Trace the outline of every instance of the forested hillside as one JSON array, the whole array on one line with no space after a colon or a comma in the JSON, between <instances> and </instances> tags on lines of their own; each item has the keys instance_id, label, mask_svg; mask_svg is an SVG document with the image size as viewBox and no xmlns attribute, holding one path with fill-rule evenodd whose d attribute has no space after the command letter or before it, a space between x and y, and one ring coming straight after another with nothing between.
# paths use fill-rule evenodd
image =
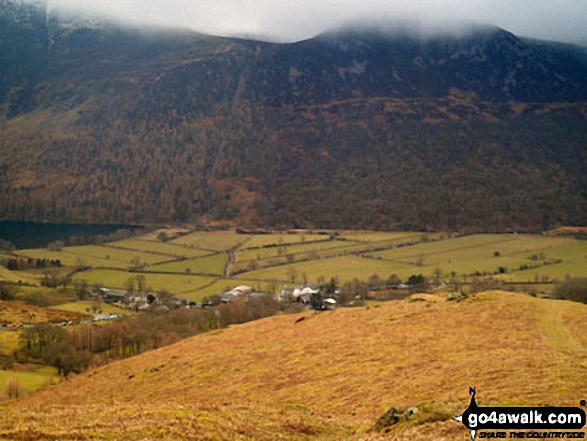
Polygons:
<instances>
[{"instance_id":1,"label":"forested hillside","mask_svg":"<svg viewBox=\"0 0 587 441\"><path fill-rule=\"evenodd\" d=\"M7 3L0 4L0 217L10 219L95 222L198 222L218 219L242 225L335 228L378 228L480 230L539 229L587 222L587 53L584 48L525 40L497 28L481 28L465 37L416 38L399 33L337 31L288 45L207 36L191 32L128 28L112 24L78 20L47 12L45 5Z\"/></svg>"}]
</instances>

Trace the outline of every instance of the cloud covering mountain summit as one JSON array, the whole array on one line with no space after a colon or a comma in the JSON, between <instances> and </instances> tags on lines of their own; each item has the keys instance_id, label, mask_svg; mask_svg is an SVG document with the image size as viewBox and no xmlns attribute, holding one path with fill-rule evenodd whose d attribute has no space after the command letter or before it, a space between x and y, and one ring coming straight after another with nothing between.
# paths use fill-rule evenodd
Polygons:
<instances>
[{"instance_id":1,"label":"cloud covering mountain summit","mask_svg":"<svg viewBox=\"0 0 587 441\"><path fill-rule=\"evenodd\" d=\"M518 35L549 40L587 44L587 3L583 0L561 0L556 2L543 0L451 0L438 1L416 0L408 2L397 0L322 0L318 2L309 0L288 1L266 0L197 0L50 0L50 5L55 8L66 8L96 13L126 21L168 26L187 27L201 32L219 35L269 35L281 40L294 41L312 37L328 29L353 20L369 20L379 17L418 20L426 26L433 26L437 23L455 23L463 21L487 23L504 28Z\"/></svg>"}]
</instances>

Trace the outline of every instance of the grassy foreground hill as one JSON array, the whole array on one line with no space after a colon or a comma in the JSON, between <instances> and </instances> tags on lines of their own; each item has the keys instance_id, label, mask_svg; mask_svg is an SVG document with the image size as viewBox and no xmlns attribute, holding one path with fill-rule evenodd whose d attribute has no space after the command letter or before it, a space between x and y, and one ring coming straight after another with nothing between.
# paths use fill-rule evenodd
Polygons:
<instances>
[{"instance_id":1,"label":"grassy foreground hill","mask_svg":"<svg viewBox=\"0 0 587 441\"><path fill-rule=\"evenodd\" d=\"M540 299L521 294L496 291L475 295L460 303L448 302L441 296L421 295L371 308L341 309L327 313L278 316L191 338L176 344L88 372L23 399L1 405L0 439L356 439L465 440L470 438L463 426L449 419L468 407L468 386L478 387L478 405L577 405L587 397L587 336L583 333L587 306L570 302ZM378 417L390 407L417 406L422 410L416 419L401 423L386 436L370 431Z\"/></svg>"}]
</instances>

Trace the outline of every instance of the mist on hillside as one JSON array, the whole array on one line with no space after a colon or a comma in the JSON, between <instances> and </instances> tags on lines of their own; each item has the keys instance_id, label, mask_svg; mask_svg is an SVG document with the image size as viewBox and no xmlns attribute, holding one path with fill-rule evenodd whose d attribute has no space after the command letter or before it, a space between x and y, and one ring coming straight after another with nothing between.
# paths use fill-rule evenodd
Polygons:
<instances>
[{"instance_id":1,"label":"mist on hillside","mask_svg":"<svg viewBox=\"0 0 587 441\"><path fill-rule=\"evenodd\" d=\"M563 0L558 2L527 0L512 2L508 0L448 0L441 2L418 0L410 2L375 0L322 0L318 2L302 0L295 2L279 2L275 0L251 0L244 2L233 0L200 0L195 2L190 0L49 0L51 9L64 9L78 13L98 15L128 22L161 26L187 28L208 34L232 36L253 36L259 39L282 41L295 41L309 38L347 23L367 23L383 19L390 23L397 22L411 23L413 32L428 34L436 32L460 34L468 29L471 23L482 23L503 28L518 35L541 39L584 44L587 40L587 29L584 25L587 14L587 3L583 0Z\"/></svg>"}]
</instances>

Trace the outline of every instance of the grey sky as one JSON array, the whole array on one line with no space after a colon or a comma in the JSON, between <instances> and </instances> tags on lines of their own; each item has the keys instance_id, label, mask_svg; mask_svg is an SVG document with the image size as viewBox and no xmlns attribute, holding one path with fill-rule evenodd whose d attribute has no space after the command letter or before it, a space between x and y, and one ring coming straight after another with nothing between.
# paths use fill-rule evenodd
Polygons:
<instances>
[{"instance_id":1,"label":"grey sky","mask_svg":"<svg viewBox=\"0 0 587 441\"><path fill-rule=\"evenodd\" d=\"M436 26L444 26L446 21L471 21L495 25L506 29L518 35L560 41L587 43L587 0L298 0L294 1L288 0L49 0L51 5L94 11L124 20L153 24L187 27L198 31L217 35L258 34L274 36L287 41L298 40L311 37L323 31L349 21L384 17L418 19L425 24L432 23Z\"/></svg>"}]
</instances>

